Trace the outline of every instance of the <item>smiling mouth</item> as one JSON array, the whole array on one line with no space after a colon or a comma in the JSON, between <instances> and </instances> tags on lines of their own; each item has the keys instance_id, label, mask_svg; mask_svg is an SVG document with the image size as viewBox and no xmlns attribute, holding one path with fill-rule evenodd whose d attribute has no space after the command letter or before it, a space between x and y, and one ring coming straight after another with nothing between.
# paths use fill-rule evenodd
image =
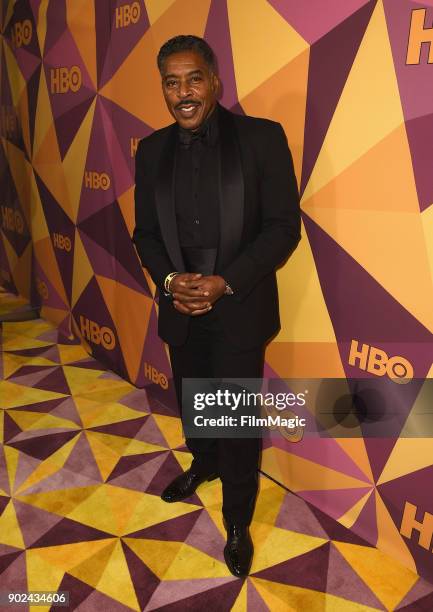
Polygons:
<instances>
[{"instance_id":1,"label":"smiling mouth","mask_svg":"<svg viewBox=\"0 0 433 612\"><path fill-rule=\"evenodd\" d=\"M186 116L190 116L194 114L199 105L197 104L187 104L177 108L177 111L181 113L182 115Z\"/></svg>"}]
</instances>

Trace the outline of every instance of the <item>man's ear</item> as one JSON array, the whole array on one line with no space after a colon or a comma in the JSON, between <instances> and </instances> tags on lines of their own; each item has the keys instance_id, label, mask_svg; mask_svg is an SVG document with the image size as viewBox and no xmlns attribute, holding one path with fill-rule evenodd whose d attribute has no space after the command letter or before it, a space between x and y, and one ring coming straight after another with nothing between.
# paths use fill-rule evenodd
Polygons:
<instances>
[{"instance_id":1,"label":"man's ear","mask_svg":"<svg viewBox=\"0 0 433 612\"><path fill-rule=\"evenodd\" d=\"M218 96L220 92L221 84L221 82L217 74L213 73L212 78L212 82L213 90L216 96Z\"/></svg>"}]
</instances>

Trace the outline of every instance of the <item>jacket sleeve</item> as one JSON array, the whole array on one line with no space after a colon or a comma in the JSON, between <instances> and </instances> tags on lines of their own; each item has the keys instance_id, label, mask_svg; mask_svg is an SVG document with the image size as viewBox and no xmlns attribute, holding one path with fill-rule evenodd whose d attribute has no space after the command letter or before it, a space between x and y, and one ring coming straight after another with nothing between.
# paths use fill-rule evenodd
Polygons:
<instances>
[{"instance_id":1,"label":"jacket sleeve","mask_svg":"<svg viewBox=\"0 0 433 612\"><path fill-rule=\"evenodd\" d=\"M164 292L164 280L169 273L174 271L163 242L157 216L152 182L146 170L144 140L140 140L137 148L135 162L135 188L134 192L135 210L135 227L132 238L143 266L147 268L154 282L160 290Z\"/></svg>"},{"instance_id":2,"label":"jacket sleeve","mask_svg":"<svg viewBox=\"0 0 433 612\"><path fill-rule=\"evenodd\" d=\"M221 274L234 290L233 298L242 302L254 287L288 257L295 249L301 237L301 223L299 199L299 193L291 155L283 128L279 123L270 123L267 132L267 142L262 155L262 170L260 183L261 230L254 240L245 246L236 259L231 262Z\"/></svg>"}]
</instances>

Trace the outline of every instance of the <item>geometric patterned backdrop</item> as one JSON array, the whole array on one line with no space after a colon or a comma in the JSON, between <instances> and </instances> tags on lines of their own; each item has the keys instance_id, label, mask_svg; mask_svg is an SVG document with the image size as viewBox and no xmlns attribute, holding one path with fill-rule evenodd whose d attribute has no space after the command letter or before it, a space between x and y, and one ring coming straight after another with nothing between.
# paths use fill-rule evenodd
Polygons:
<instances>
[{"instance_id":1,"label":"geometric patterned backdrop","mask_svg":"<svg viewBox=\"0 0 433 612\"><path fill-rule=\"evenodd\" d=\"M295 444L283 440L265 448L261 469L346 526L428 578L433 579L432 534L433 438L405 438L405 431L428 391L424 379L432 377L433 329L433 184L431 180L433 123L433 1L378 0L310 0L307 4L292 0L140 0L127 3L123 0L10 0L1 4L0 225L0 283L40 306L43 317L57 324L65 336L79 336L90 354L138 386L152 386L160 393L160 401L175 410L168 355L156 332L158 307L154 284L141 267L130 239L133 227L134 156L139 138L172 121L161 96L155 57L162 42L180 32L204 36L217 52L224 89L222 104L235 112L277 119L285 127L302 195L303 240L279 274L282 330L267 349L267 374L279 377L399 377L409 407L398 431L388 438L304 439ZM423 535L410 528L416 518Z\"/></svg>"}]
</instances>

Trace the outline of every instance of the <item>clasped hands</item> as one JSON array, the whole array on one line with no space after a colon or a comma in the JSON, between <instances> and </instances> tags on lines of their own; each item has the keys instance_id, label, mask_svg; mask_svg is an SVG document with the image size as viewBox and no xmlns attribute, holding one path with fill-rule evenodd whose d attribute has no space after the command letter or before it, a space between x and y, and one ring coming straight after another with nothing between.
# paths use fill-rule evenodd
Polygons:
<instances>
[{"instance_id":1,"label":"clasped hands","mask_svg":"<svg viewBox=\"0 0 433 612\"><path fill-rule=\"evenodd\" d=\"M173 297L173 305L176 310L183 314L194 316L202 315L210 311L214 303L225 293L226 285L225 280L220 276L216 275L204 276L198 273L180 273L174 277L170 283L170 291Z\"/></svg>"}]
</instances>

